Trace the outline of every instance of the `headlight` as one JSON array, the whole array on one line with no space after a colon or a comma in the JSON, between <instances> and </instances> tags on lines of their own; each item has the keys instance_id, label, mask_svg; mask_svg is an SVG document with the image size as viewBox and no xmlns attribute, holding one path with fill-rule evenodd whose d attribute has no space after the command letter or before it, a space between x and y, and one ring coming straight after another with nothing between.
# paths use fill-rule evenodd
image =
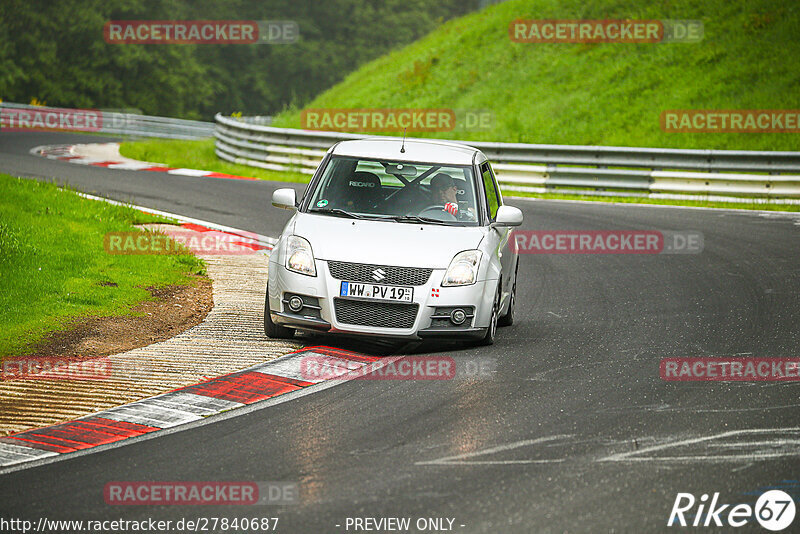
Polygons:
<instances>
[{"instance_id":1,"label":"headlight","mask_svg":"<svg viewBox=\"0 0 800 534\"><path fill-rule=\"evenodd\" d=\"M316 276L315 261L310 243L304 238L297 236L289 236L287 243L287 250L285 267L289 270L310 276Z\"/></svg>"},{"instance_id":2,"label":"headlight","mask_svg":"<svg viewBox=\"0 0 800 534\"><path fill-rule=\"evenodd\" d=\"M478 250L469 250L458 253L451 262L445 274L442 284L443 287L469 285L476 283L481 257L481 252Z\"/></svg>"}]
</instances>

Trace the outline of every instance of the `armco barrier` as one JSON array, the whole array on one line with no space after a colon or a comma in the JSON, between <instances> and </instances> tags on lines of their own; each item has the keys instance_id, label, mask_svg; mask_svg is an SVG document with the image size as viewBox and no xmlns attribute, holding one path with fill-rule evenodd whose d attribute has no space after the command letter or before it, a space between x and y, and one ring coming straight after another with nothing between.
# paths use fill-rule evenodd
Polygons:
<instances>
[{"instance_id":1,"label":"armco barrier","mask_svg":"<svg viewBox=\"0 0 800 534\"><path fill-rule=\"evenodd\" d=\"M492 162L504 190L540 193L553 192L588 195L633 196L741 201L743 197L779 203L800 203L800 172L800 152L697 150L590 146L537 145L532 144L453 141L476 147L483 151ZM371 137L366 135L269 127L217 114L215 120L216 153L220 158L231 162L278 171L291 170L311 175L329 147L339 141Z\"/></svg>"},{"instance_id":2,"label":"armco barrier","mask_svg":"<svg viewBox=\"0 0 800 534\"><path fill-rule=\"evenodd\" d=\"M212 137L214 133L214 123L165 117L160 117L100 109L90 110L73 110L43 106L36 106L4 102L0 102L0 110L8 119L12 116L16 118L27 112L30 118L29 122L33 128L33 114L44 115L49 111L55 114L67 112L75 113L84 112L99 118L97 128L89 130L103 133L150 137L181 139L199 139ZM8 126L8 120L3 120L3 129Z\"/></svg>"}]
</instances>

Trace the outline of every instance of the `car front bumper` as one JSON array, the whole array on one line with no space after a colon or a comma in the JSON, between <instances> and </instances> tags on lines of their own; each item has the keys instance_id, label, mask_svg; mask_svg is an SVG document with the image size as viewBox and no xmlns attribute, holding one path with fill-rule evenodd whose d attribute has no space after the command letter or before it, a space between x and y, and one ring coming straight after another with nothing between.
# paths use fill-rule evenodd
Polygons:
<instances>
[{"instance_id":1,"label":"car front bumper","mask_svg":"<svg viewBox=\"0 0 800 534\"><path fill-rule=\"evenodd\" d=\"M403 312L407 324L401 327L392 324L392 305L378 301L340 297L341 280L332 276L325 260L316 259L317 276L312 277L290 271L277 261L270 261L269 268L268 297L273 323L300 330L405 339L444 338L458 339L483 337L489 324L497 280L483 280L469 286L451 287L440 287L446 269L434 269L425 284L414 286L413 300L408 306L417 306L412 323L409 310ZM385 324L370 326L341 321L337 318L335 299L342 299L351 308L363 307L374 311L378 307L387 309L386 314L381 310L380 316L386 318ZM447 319L447 312L456 308L464 309L470 317L461 325L457 326ZM310 305L295 313L289 309L287 295L297 295ZM377 321L374 317L366 319Z\"/></svg>"}]
</instances>

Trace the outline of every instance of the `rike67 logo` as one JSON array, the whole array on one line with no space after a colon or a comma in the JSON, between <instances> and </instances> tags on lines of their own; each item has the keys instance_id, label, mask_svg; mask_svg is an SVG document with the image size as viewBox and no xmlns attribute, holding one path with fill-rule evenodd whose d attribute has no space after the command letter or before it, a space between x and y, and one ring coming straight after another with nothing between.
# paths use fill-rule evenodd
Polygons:
<instances>
[{"instance_id":1,"label":"rike67 logo","mask_svg":"<svg viewBox=\"0 0 800 534\"><path fill-rule=\"evenodd\" d=\"M748 504L738 504L734 506L727 504L718 504L720 493L714 493L710 503L708 494L703 494L698 501L692 493L678 493L672 508L667 526L740 527L755 521L764 528L773 531L780 531L786 529L793 522L796 512L796 507L793 498L785 492L780 490L769 490L762 494L756 502L754 507Z\"/></svg>"}]
</instances>

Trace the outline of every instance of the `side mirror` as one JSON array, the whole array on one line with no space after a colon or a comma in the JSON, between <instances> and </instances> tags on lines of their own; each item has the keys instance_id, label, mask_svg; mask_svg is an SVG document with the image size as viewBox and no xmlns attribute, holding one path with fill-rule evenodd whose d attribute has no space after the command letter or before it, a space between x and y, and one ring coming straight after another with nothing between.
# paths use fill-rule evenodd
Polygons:
<instances>
[{"instance_id":1,"label":"side mirror","mask_svg":"<svg viewBox=\"0 0 800 534\"><path fill-rule=\"evenodd\" d=\"M503 227L520 226L523 221L523 215L520 209L510 206L504 206L499 206L493 225Z\"/></svg>"},{"instance_id":2,"label":"side mirror","mask_svg":"<svg viewBox=\"0 0 800 534\"><path fill-rule=\"evenodd\" d=\"M272 205L279 208L291 210L296 210L296 194L294 189L288 188L274 190L272 197Z\"/></svg>"}]
</instances>

